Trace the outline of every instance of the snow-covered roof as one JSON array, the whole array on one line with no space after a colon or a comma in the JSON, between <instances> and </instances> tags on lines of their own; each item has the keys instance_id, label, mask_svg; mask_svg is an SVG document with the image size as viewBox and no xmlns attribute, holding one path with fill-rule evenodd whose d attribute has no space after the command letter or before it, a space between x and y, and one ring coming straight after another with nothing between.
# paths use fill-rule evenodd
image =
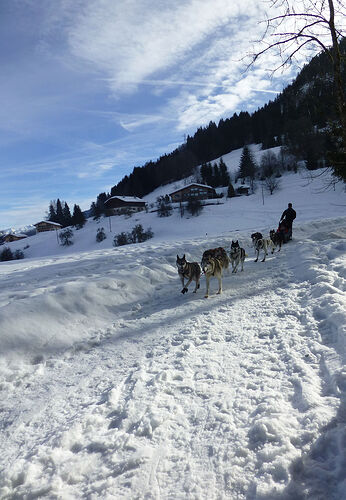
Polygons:
<instances>
[{"instance_id":1,"label":"snow-covered roof","mask_svg":"<svg viewBox=\"0 0 346 500\"><path fill-rule=\"evenodd\" d=\"M15 238L22 239L27 237L27 235L19 233L9 233L5 235L4 236L5 240L10 240L10 238Z\"/></svg>"},{"instance_id":2,"label":"snow-covered roof","mask_svg":"<svg viewBox=\"0 0 346 500\"><path fill-rule=\"evenodd\" d=\"M106 204L109 200L116 199L129 203L137 202L135 203L141 202L145 203L145 201L138 197L122 196L114 196L109 198L106 200Z\"/></svg>"},{"instance_id":3,"label":"snow-covered roof","mask_svg":"<svg viewBox=\"0 0 346 500\"><path fill-rule=\"evenodd\" d=\"M33 225L36 226L40 224L45 223L58 226L59 227L61 227L61 224L47 220L44 220L40 221L37 223Z\"/></svg>"},{"instance_id":4,"label":"snow-covered roof","mask_svg":"<svg viewBox=\"0 0 346 500\"><path fill-rule=\"evenodd\" d=\"M183 190L190 187L195 186L206 188L214 190L216 189L208 185L196 183L190 183L170 193L170 195Z\"/></svg>"}]
</instances>

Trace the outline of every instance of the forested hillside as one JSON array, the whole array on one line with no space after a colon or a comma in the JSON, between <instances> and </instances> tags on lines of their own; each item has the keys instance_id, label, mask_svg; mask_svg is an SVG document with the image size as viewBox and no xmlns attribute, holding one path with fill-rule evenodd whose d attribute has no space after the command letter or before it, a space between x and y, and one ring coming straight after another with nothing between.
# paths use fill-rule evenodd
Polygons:
<instances>
[{"instance_id":1,"label":"forested hillside","mask_svg":"<svg viewBox=\"0 0 346 500\"><path fill-rule=\"evenodd\" d=\"M250 143L262 143L264 148L280 145L285 145L300 160L306 160L311 169L324 165L327 151L332 148L326 129L328 124L336 120L336 112L331 63L326 53L321 53L310 61L301 71L291 85L287 86L277 98L251 114L246 112L235 113L231 118L221 119L218 124L211 121L208 126L199 128L193 136L188 136L186 142L172 152L164 155L155 161L151 161L140 167L135 167L130 175L126 175L122 180L111 189L111 195L129 195L144 196L160 186L189 176L195 167ZM341 42L342 53L346 55L346 39ZM346 71L344 66L343 71L344 82L346 80Z\"/></svg>"}]
</instances>

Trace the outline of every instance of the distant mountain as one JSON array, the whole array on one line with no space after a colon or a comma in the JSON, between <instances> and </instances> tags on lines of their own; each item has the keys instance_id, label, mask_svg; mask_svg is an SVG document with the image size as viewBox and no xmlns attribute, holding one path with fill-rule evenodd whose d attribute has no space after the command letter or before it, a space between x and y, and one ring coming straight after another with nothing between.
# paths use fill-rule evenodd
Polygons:
<instances>
[{"instance_id":1,"label":"distant mountain","mask_svg":"<svg viewBox=\"0 0 346 500\"><path fill-rule=\"evenodd\" d=\"M301 71L291 85L287 86L279 96L253 113L244 112L236 113L230 118L220 120L218 124L211 121L207 127L200 127L192 137L188 136L186 142L172 152L164 155L155 161L151 161L140 167L135 167L130 175L126 175L122 180L111 189L111 195L134 195L142 197L165 184L182 179L191 175L196 167L204 163L209 162L249 143L261 143L264 149L284 144L300 160L305 160L311 169L323 166L326 160L326 151L331 148L326 130L328 123L337 120L331 62L326 53L321 53L310 61ZM342 54L346 55L346 38L340 44ZM343 69L343 80L346 81L346 65Z\"/></svg>"},{"instance_id":2,"label":"distant mountain","mask_svg":"<svg viewBox=\"0 0 346 500\"><path fill-rule=\"evenodd\" d=\"M36 228L32 225L27 225L17 229L11 228L0 229L0 238L5 235L10 234L25 234L28 236L30 236L36 233Z\"/></svg>"}]
</instances>

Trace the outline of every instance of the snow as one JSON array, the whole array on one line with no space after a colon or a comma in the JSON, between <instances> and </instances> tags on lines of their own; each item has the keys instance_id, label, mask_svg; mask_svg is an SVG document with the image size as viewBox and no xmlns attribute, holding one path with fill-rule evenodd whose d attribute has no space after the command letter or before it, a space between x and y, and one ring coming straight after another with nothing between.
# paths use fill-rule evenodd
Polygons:
<instances>
[{"instance_id":1,"label":"snow","mask_svg":"<svg viewBox=\"0 0 346 500\"><path fill-rule=\"evenodd\" d=\"M109 198L105 201L108 201L112 199L117 199L122 201L131 202L137 202L142 201L142 199L138 197L122 196L114 196Z\"/></svg>"},{"instance_id":2,"label":"snow","mask_svg":"<svg viewBox=\"0 0 346 500\"><path fill-rule=\"evenodd\" d=\"M193 183L188 183L190 184L186 184L182 187L186 188L193 187L191 186L196 186L205 188L214 189L214 188L210 186L205 184ZM177 190L173 192L169 193L171 195L177 193L175 192L182 190L180 189Z\"/></svg>"},{"instance_id":3,"label":"snow","mask_svg":"<svg viewBox=\"0 0 346 500\"><path fill-rule=\"evenodd\" d=\"M75 233L72 247L59 247L55 232L42 233L7 245L13 250L27 246L23 260L0 263L0 447L0 498L179 499L346 499L345 453L346 433L346 317L345 300L346 208L344 186L337 184L335 190L321 191L325 179L321 176L309 183L302 172L281 177L281 188L271 196L258 191L253 195L235 198L205 208L199 217L181 218L177 209L170 218L158 218L156 213L141 213L92 221ZM209 300L204 298L205 278L196 294L183 294L175 265L176 255L185 253L189 261L200 261L204 249L223 246L228 250L232 239L239 239L247 254L243 272L224 274L222 295L216 295L217 280L212 280ZM249 234L275 228L289 201L297 212L292 241L267 258L266 263L255 263ZM154 237L143 243L114 248L112 242L114 235L132 229L137 223L153 229ZM103 226L108 239L97 244L95 231Z\"/></svg>"},{"instance_id":4,"label":"snow","mask_svg":"<svg viewBox=\"0 0 346 500\"><path fill-rule=\"evenodd\" d=\"M43 223L46 224L57 226L58 228L61 227L61 224L48 220L43 220L33 225L36 226Z\"/></svg>"}]
</instances>

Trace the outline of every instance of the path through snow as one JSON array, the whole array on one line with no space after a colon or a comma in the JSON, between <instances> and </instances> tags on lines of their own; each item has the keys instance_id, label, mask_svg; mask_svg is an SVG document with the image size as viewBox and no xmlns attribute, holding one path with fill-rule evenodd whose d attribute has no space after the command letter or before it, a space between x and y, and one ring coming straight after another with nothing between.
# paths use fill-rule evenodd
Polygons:
<instances>
[{"instance_id":1,"label":"path through snow","mask_svg":"<svg viewBox=\"0 0 346 500\"><path fill-rule=\"evenodd\" d=\"M126 249L127 265L122 264L125 249L57 263L47 262L43 269L33 266L10 271L8 278L13 285L28 284L13 301L23 315L40 300L50 313L69 301L74 305L83 299L87 317L92 316L92 301L103 286L106 293L105 324L88 331L78 312L71 316L71 345L67 347L68 325L58 313L46 343L28 357L13 358L10 344L6 344L9 353L1 365L2 418L0 498L43 498L254 499L346 498L345 463L346 378L345 361L345 277L346 228L344 219L334 219L326 228L323 222L296 229L296 239L262 263L253 263L253 250L249 249L244 272L224 277L224 294L203 299L204 279L198 294L180 295L180 283L174 266L175 254L184 252L198 259L210 241L181 242L173 251L168 244ZM38 292L26 276L36 277L40 279L42 291ZM83 340L77 338L78 320L86 334ZM226 238L218 238L212 246L230 244ZM132 289L126 292L128 284L134 282L133 273L139 274ZM111 301L116 297L117 307L112 310ZM216 291L216 282L212 281L212 292ZM29 340L37 341L34 332Z\"/></svg>"}]
</instances>

